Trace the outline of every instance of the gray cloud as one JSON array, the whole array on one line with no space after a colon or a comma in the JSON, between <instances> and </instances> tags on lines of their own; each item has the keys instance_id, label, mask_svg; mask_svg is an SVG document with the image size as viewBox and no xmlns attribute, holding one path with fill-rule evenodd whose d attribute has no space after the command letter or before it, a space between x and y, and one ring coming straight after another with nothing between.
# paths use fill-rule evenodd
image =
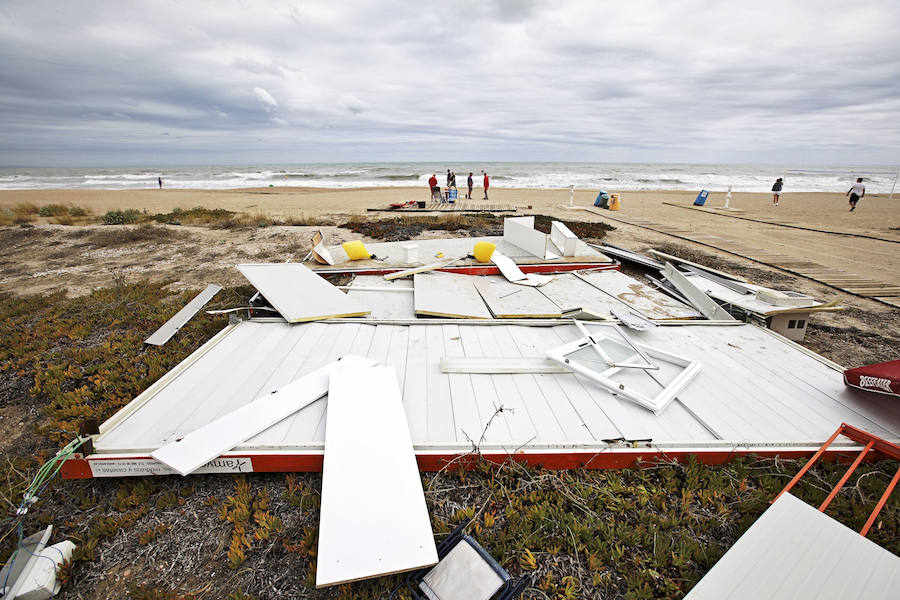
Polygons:
<instances>
[{"instance_id":1,"label":"gray cloud","mask_svg":"<svg viewBox=\"0 0 900 600\"><path fill-rule=\"evenodd\" d=\"M294 162L325 160L441 160L449 154L473 160L895 162L900 139L900 42L895 33L900 7L887 1L848 5L830 0L786 3L760 2L741 7L697 1L663 3L640 0L624 3L464 0L431 5L412 2L307 2L290 8L282 3L196 2L12 1L0 9L0 164L162 163L175 161Z\"/></svg>"}]
</instances>

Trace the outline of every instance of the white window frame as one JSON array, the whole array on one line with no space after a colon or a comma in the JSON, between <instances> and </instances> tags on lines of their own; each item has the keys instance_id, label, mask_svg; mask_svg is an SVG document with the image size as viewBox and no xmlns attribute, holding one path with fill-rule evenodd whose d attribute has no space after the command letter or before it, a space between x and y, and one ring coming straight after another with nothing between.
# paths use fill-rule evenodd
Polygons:
<instances>
[{"instance_id":1,"label":"white window frame","mask_svg":"<svg viewBox=\"0 0 900 600\"><path fill-rule=\"evenodd\" d=\"M654 397L649 397L614 380L613 376L625 367L614 366L601 372L586 366L568 358L569 354L593 344L593 340L589 338L582 338L575 341L547 351L546 356L577 373L582 375L597 383L615 395L624 398L657 414L662 413L675 398L694 378L701 369L701 363L690 359L655 348L638 344L645 354L653 358L683 367L683 370Z\"/></svg>"},{"instance_id":2,"label":"white window frame","mask_svg":"<svg viewBox=\"0 0 900 600\"><path fill-rule=\"evenodd\" d=\"M584 337L583 339L587 340L601 359L606 363L608 367L631 368L650 370L655 370L659 369L645 352L635 343L614 323L590 324L600 328L610 328L617 332L623 341L633 349L636 355L643 359L646 363L615 362L611 358L603 349L599 344L596 333L592 334L587 329L584 324L577 320L573 320L574 323ZM618 339L607 337L614 342L618 343Z\"/></svg>"}]
</instances>

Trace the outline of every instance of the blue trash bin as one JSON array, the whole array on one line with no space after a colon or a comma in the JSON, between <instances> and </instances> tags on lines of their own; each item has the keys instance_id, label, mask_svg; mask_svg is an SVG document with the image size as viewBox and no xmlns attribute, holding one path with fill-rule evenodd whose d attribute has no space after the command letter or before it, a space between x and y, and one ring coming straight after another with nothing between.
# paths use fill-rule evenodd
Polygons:
<instances>
[{"instance_id":1,"label":"blue trash bin","mask_svg":"<svg viewBox=\"0 0 900 600\"><path fill-rule=\"evenodd\" d=\"M702 190L698 195L693 204L696 206L702 206L704 205L709 194L709 190Z\"/></svg>"},{"instance_id":2,"label":"blue trash bin","mask_svg":"<svg viewBox=\"0 0 900 600\"><path fill-rule=\"evenodd\" d=\"M596 207L607 208L608 210L609 206L608 203L610 198L608 193L603 190L599 190L599 194L595 200L594 205Z\"/></svg>"}]
</instances>

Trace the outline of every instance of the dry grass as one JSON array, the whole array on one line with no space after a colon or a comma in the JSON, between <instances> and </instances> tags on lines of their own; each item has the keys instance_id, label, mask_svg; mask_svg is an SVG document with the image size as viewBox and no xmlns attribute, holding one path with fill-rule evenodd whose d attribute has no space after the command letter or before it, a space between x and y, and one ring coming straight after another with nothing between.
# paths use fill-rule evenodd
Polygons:
<instances>
[{"instance_id":1,"label":"dry grass","mask_svg":"<svg viewBox=\"0 0 900 600\"><path fill-rule=\"evenodd\" d=\"M90 234L88 242L99 247L121 246L127 244L149 242L160 242L172 239L177 236L181 236L181 232L176 232L169 228L146 223L141 225L132 227L114 227L101 229Z\"/></svg>"}]
</instances>

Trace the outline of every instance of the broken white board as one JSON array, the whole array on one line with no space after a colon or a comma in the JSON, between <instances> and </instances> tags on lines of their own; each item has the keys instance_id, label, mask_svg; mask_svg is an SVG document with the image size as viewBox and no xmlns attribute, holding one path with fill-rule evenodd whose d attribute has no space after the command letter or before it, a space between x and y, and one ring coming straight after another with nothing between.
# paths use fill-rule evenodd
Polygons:
<instances>
[{"instance_id":1,"label":"broken white board","mask_svg":"<svg viewBox=\"0 0 900 600\"><path fill-rule=\"evenodd\" d=\"M535 287L545 285L555 278L551 275L542 275L534 273L525 274L512 259L496 251L491 255L491 260L498 268L503 276L509 281L513 283Z\"/></svg>"},{"instance_id":2,"label":"broken white board","mask_svg":"<svg viewBox=\"0 0 900 600\"><path fill-rule=\"evenodd\" d=\"M643 283L616 270L582 272L575 275L610 296L620 301L646 318L661 320L696 319L704 317L699 311L662 293Z\"/></svg>"},{"instance_id":3,"label":"broken white board","mask_svg":"<svg viewBox=\"0 0 900 600\"><path fill-rule=\"evenodd\" d=\"M560 258L548 249L549 235L534 229L534 216L525 216L523 217L508 217L504 219L504 225L503 240L542 259Z\"/></svg>"},{"instance_id":4,"label":"broken white board","mask_svg":"<svg viewBox=\"0 0 900 600\"><path fill-rule=\"evenodd\" d=\"M388 281L402 278L442 268L448 266L457 261L462 260L462 258L457 257L428 264L421 266L398 271L386 274L382 277Z\"/></svg>"},{"instance_id":5,"label":"broken white board","mask_svg":"<svg viewBox=\"0 0 900 600\"><path fill-rule=\"evenodd\" d=\"M396 373L393 367L377 367L337 369L331 376L326 421L316 578L316 587L323 587L423 568L436 564L438 559L429 517Z\"/></svg>"},{"instance_id":6,"label":"broken white board","mask_svg":"<svg viewBox=\"0 0 900 600\"><path fill-rule=\"evenodd\" d=\"M811 598L824 599L864 598L874 600L896 599L900 588L900 558L875 543L790 494L782 494L734 544L685 597L686 600L758 600Z\"/></svg>"},{"instance_id":7,"label":"broken white board","mask_svg":"<svg viewBox=\"0 0 900 600\"><path fill-rule=\"evenodd\" d=\"M143 342L147 345L163 346L173 336L213 297L223 288L214 284L210 284L171 318Z\"/></svg>"},{"instance_id":8,"label":"broken white board","mask_svg":"<svg viewBox=\"0 0 900 600\"><path fill-rule=\"evenodd\" d=\"M516 285L498 277L478 277L475 281L475 286L495 318L561 318L561 312L558 306L535 288Z\"/></svg>"},{"instance_id":9,"label":"broken white board","mask_svg":"<svg viewBox=\"0 0 900 600\"><path fill-rule=\"evenodd\" d=\"M440 361L440 369L442 373L474 374L507 374L530 373L570 373L569 369L548 358L540 357L443 357Z\"/></svg>"},{"instance_id":10,"label":"broken white board","mask_svg":"<svg viewBox=\"0 0 900 600\"><path fill-rule=\"evenodd\" d=\"M735 321L733 317L705 293L690 281L669 262L667 261L664 267L663 273L666 279L696 308L705 316L711 320Z\"/></svg>"},{"instance_id":11,"label":"broken white board","mask_svg":"<svg viewBox=\"0 0 900 600\"><path fill-rule=\"evenodd\" d=\"M487 319L491 318L491 314L475 286L476 276L448 273L420 273L414 275L414 302L416 315L455 318L466 318Z\"/></svg>"},{"instance_id":12,"label":"broken white board","mask_svg":"<svg viewBox=\"0 0 900 600\"><path fill-rule=\"evenodd\" d=\"M539 288L544 295L557 304L563 313L586 311L611 318L612 314L612 304L627 308L624 304L601 291L594 286L568 273L557 274L553 281Z\"/></svg>"},{"instance_id":13,"label":"broken white board","mask_svg":"<svg viewBox=\"0 0 900 600\"><path fill-rule=\"evenodd\" d=\"M320 264L334 265L335 263L328 247L324 245L324 239L320 231L317 231L312 238L313 249L312 249L311 253L315 261Z\"/></svg>"},{"instance_id":14,"label":"broken white board","mask_svg":"<svg viewBox=\"0 0 900 600\"><path fill-rule=\"evenodd\" d=\"M187 434L182 438L151 452L151 456L183 475L187 475L217 457L319 399L328 392L329 376L337 368L355 365L370 366L376 364L374 360L348 355L339 360L328 364L292 382Z\"/></svg>"},{"instance_id":15,"label":"broken white board","mask_svg":"<svg viewBox=\"0 0 900 600\"><path fill-rule=\"evenodd\" d=\"M551 221L550 239L563 256L575 256L578 239L576 235L563 223L558 221Z\"/></svg>"},{"instance_id":16,"label":"broken white board","mask_svg":"<svg viewBox=\"0 0 900 600\"><path fill-rule=\"evenodd\" d=\"M308 268L298 263L267 263L263 264L238 264L237 268L289 323L304 322L332 318L363 316L369 314L369 309L355 299L349 297L323 278Z\"/></svg>"},{"instance_id":17,"label":"broken white board","mask_svg":"<svg viewBox=\"0 0 900 600\"><path fill-rule=\"evenodd\" d=\"M381 275L357 275L346 290L348 296L371 308L370 317L374 319L385 320L411 320L415 318L413 281L407 280L385 281Z\"/></svg>"}]
</instances>

